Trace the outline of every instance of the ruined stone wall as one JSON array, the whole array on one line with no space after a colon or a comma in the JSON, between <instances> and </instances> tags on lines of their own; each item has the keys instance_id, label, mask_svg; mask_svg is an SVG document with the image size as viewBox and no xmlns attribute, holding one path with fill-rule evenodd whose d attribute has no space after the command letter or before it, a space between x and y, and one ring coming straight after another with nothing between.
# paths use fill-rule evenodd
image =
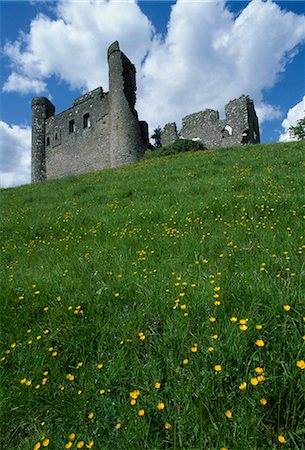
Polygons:
<instances>
[{"instance_id":1,"label":"ruined stone wall","mask_svg":"<svg viewBox=\"0 0 305 450\"><path fill-rule=\"evenodd\" d=\"M225 119L220 120L218 111L210 109L188 115L182 119L182 128L180 134L182 138L189 139L200 139L207 148L236 146L251 143L260 143L260 138L258 121L253 102L249 97L244 95L237 99L230 101L225 107ZM176 123L170 123L165 126L161 136L162 145L166 145L176 139L175 137Z\"/></svg>"},{"instance_id":2,"label":"ruined stone wall","mask_svg":"<svg viewBox=\"0 0 305 450\"><path fill-rule=\"evenodd\" d=\"M109 77L109 93L104 93L101 87L83 95L75 100L72 107L54 116L55 108L48 99L41 97L32 100L32 182L40 181L46 178L58 178L122 165L138 161L149 143L147 122L139 122L137 113L134 108L136 99L136 88L135 67L124 54L120 51L118 42L114 42L108 49Z\"/></svg>"},{"instance_id":3,"label":"ruined stone wall","mask_svg":"<svg viewBox=\"0 0 305 450\"><path fill-rule=\"evenodd\" d=\"M168 145L169 144L175 141L178 137L176 123L170 123L166 124L161 134L161 142L162 146Z\"/></svg>"},{"instance_id":4,"label":"ruined stone wall","mask_svg":"<svg viewBox=\"0 0 305 450\"><path fill-rule=\"evenodd\" d=\"M108 49L109 79L110 115L110 149L111 167L115 167L126 164L138 161L145 148L145 144L142 135L145 131L143 126L139 124L137 112L134 108L136 99L135 67L124 54L120 51L118 42L114 42Z\"/></svg>"},{"instance_id":5,"label":"ruined stone wall","mask_svg":"<svg viewBox=\"0 0 305 450\"><path fill-rule=\"evenodd\" d=\"M103 93L102 88L99 88L77 99L73 103L73 107L55 116L49 118L46 122L46 172L47 178L58 178L97 170L110 167L110 143L109 106L108 95Z\"/></svg>"}]
</instances>

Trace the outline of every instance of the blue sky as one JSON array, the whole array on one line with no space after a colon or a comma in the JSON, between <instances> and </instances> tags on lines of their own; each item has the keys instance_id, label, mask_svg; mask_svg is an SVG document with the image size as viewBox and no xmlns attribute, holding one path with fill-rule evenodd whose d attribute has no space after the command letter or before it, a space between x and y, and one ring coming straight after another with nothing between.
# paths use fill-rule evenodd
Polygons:
<instances>
[{"instance_id":1,"label":"blue sky","mask_svg":"<svg viewBox=\"0 0 305 450\"><path fill-rule=\"evenodd\" d=\"M250 2L198 1L167 1L97 1L23 2L1 1L1 73L0 186L7 187L30 182L30 154L31 98L37 96L47 96L54 104L57 112L67 109L77 96L100 85L108 91L107 47L114 40L119 40L122 49L137 67L137 108L141 119L149 122L151 135L156 126L177 120L178 128L182 118L187 114L208 108L218 109L221 115L227 101L248 93L254 100L260 121L262 143L289 139L287 128L304 114L305 74L305 3L301 1L270 1L254 0Z\"/></svg>"}]
</instances>

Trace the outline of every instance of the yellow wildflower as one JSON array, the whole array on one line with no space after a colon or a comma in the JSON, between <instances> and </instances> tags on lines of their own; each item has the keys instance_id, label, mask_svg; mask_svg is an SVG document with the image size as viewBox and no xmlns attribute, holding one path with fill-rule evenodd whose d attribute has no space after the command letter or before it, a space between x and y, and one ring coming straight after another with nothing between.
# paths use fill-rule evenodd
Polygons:
<instances>
[{"instance_id":1,"label":"yellow wildflower","mask_svg":"<svg viewBox=\"0 0 305 450\"><path fill-rule=\"evenodd\" d=\"M145 412L145 411L146 410L142 409L138 411L138 415L141 417L144 416Z\"/></svg>"},{"instance_id":2,"label":"yellow wildflower","mask_svg":"<svg viewBox=\"0 0 305 450\"><path fill-rule=\"evenodd\" d=\"M305 361L303 360L298 360L296 364L298 368L303 369L305 369Z\"/></svg>"},{"instance_id":3,"label":"yellow wildflower","mask_svg":"<svg viewBox=\"0 0 305 450\"><path fill-rule=\"evenodd\" d=\"M253 386L256 386L259 382L259 381L256 377L252 377L250 381Z\"/></svg>"},{"instance_id":4,"label":"yellow wildflower","mask_svg":"<svg viewBox=\"0 0 305 450\"><path fill-rule=\"evenodd\" d=\"M140 392L139 390L135 390L130 392L130 397L133 399L137 399L139 397L140 393Z\"/></svg>"}]
</instances>

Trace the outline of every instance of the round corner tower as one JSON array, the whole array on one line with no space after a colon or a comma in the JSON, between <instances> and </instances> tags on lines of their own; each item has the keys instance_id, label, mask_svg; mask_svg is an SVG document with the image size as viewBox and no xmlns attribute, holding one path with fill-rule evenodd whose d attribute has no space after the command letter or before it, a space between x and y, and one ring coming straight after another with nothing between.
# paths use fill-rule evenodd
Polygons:
<instances>
[{"instance_id":1,"label":"round corner tower","mask_svg":"<svg viewBox=\"0 0 305 450\"><path fill-rule=\"evenodd\" d=\"M45 121L55 113L55 107L47 98L43 97L37 97L32 99L32 154L31 169L32 173L31 177L33 183L46 179L46 175L45 138Z\"/></svg>"},{"instance_id":2,"label":"round corner tower","mask_svg":"<svg viewBox=\"0 0 305 450\"><path fill-rule=\"evenodd\" d=\"M118 167L118 166L138 161L145 145L143 139L141 128L136 110L134 108L136 100L136 80L135 76L136 72L135 67L126 56L119 48L119 44L116 40L108 49L109 79L110 113L110 151L111 167Z\"/></svg>"}]
</instances>

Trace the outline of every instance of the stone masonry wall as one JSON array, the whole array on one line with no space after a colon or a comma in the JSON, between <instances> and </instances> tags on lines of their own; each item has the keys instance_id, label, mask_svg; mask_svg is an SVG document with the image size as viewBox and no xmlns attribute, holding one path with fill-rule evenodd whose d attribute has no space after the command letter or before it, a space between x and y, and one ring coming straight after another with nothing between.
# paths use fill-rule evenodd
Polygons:
<instances>
[{"instance_id":1,"label":"stone masonry wall","mask_svg":"<svg viewBox=\"0 0 305 450\"><path fill-rule=\"evenodd\" d=\"M162 146L165 146L175 141L178 137L176 123L170 123L166 124L162 132L161 137L161 142Z\"/></svg>"},{"instance_id":2,"label":"stone masonry wall","mask_svg":"<svg viewBox=\"0 0 305 450\"><path fill-rule=\"evenodd\" d=\"M55 116L49 118L46 122L46 164L47 178L58 178L97 170L110 167L110 143L109 106L108 95L103 93L101 87L79 98L74 101L74 106L67 110ZM84 129L84 115L89 114L89 119ZM71 123L74 120L73 132Z\"/></svg>"},{"instance_id":3,"label":"stone masonry wall","mask_svg":"<svg viewBox=\"0 0 305 450\"><path fill-rule=\"evenodd\" d=\"M225 107L225 119L220 120L218 111L210 109L188 115L182 119L182 128L180 134L182 138L189 139L199 139L205 144L207 148L236 146L251 143L259 143L260 141L258 121L254 107L253 101L247 96L242 95L239 99L231 100ZM175 122L165 125L161 139L162 145L166 145L176 139L175 134L176 126Z\"/></svg>"},{"instance_id":4,"label":"stone masonry wall","mask_svg":"<svg viewBox=\"0 0 305 450\"><path fill-rule=\"evenodd\" d=\"M139 122L137 113L135 109L136 91L135 67L120 50L117 40L108 48L109 78L109 93L104 93L101 87L85 94L75 100L72 107L54 116L55 108L49 100L43 97L32 99L32 182L40 181L46 178L58 178L122 165L138 161L148 146L148 127L146 121Z\"/></svg>"},{"instance_id":5,"label":"stone masonry wall","mask_svg":"<svg viewBox=\"0 0 305 450\"><path fill-rule=\"evenodd\" d=\"M137 112L134 108L136 99L135 67L124 54L120 51L118 42L114 42L108 49L109 79L110 119L110 132L111 136L110 143L110 149L111 167L114 167L135 162L139 160L144 148L145 143L142 136L145 128L139 124Z\"/></svg>"}]
</instances>

